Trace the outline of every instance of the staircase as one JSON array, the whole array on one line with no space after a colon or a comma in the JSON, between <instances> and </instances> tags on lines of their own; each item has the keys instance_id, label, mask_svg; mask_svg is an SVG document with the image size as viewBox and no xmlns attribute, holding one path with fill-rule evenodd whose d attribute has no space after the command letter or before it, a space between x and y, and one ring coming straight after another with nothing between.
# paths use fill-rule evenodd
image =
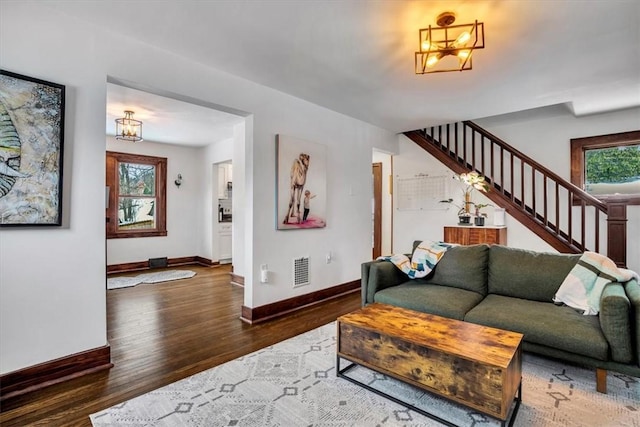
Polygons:
<instances>
[{"instance_id":1,"label":"staircase","mask_svg":"<svg viewBox=\"0 0 640 427\"><path fill-rule=\"evenodd\" d=\"M564 253L580 253L586 251L601 252L601 243L606 241L607 255L619 266L624 267L626 263L626 207L615 204L606 204L590 195L472 122L466 121L411 131L404 134L456 173L475 171L485 176L491 187L490 191L484 194L498 206L505 208L507 212L558 251Z\"/></svg>"}]
</instances>

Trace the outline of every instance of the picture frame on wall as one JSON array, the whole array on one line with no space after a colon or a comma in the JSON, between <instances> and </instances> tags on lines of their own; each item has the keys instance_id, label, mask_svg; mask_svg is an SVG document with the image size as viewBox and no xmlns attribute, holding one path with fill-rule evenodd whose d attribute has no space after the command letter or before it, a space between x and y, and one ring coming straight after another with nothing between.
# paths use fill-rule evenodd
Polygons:
<instances>
[{"instance_id":1,"label":"picture frame on wall","mask_svg":"<svg viewBox=\"0 0 640 427\"><path fill-rule=\"evenodd\" d=\"M60 226L62 222L62 186L65 109L65 86L0 69L0 227L23 226Z\"/></svg>"},{"instance_id":2,"label":"picture frame on wall","mask_svg":"<svg viewBox=\"0 0 640 427\"><path fill-rule=\"evenodd\" d=\"M285 135L276 135L276 170L277 174L276 195L276 221L278 230L326 228L327 180L326 146L313 142Z\"/></svg>"}]
</instances>

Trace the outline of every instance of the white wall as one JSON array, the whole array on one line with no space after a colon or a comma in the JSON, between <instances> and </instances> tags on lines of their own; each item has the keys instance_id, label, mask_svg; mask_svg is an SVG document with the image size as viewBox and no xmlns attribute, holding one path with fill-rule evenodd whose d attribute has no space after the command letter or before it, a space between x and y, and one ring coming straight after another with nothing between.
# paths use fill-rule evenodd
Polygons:
<instances>
[{"instance_id":1,"label":"white wall","mask_svg":"<svg viewBox=\"0 0 640 427\"><path fill-rule=\"evenodd\" d=\"M201 149L183 146L156 143L146 140L141 142L133 143L117 140L113 137L107 137L106 150L111 151L167 158L167 236L119 239L107 239L107 265L144 261L150 258L165 257L173 258L201 255L200 249L202 237L200 229L200 213L205 203L203 193L207 187L204 168L199 160ZM182 185L178 188L174 183L178 173L182 175Z\"/></svg>"},{"instance_id":2,"label":"white wall","mask_svg":"<svg viewBox=\"0 0 640 427\"><path fill-rule=\"evenodd\" d=\"M576 118L565 106L552 106L534 110L475 120L476 123L525 154L551 169L566 180L570 180L570 139L575 138L631 131L639 128L640 112L638 108ZM449 211L411 212L402 212L394 211L394 253L403 252L411 248L412 241L418 239L442 240L442 226L456 223L455 208ZM436 175L440 171L449 171L438 161L405 137L400 136L400 154L394 157L394 166L395 174L409 175L422 172ZM636 271L640 271L640 243L635 236L640 236L640 206L628 206L627 237L627 266ZM508 238L508 245L527 249L545 251L554 251L551 247L507 214ZM459 198L459 192L452 185L449 197ZM473 197L482 200L482 196L476 192ZM415 226L413 230L407 227L410 222ZM489 214L489 224L492 218Z\"/></svg>"},{"instance_id":3,"label":"white wall","mask_svg":"<svg viewBox=\"0 0 640 427\"><path fill-rule=\"evenodd\" d=\"M244 175L244 187L234 189L234 238L234 267L239 266L245 278L245 306L254 307L360 278L360 262L370 258L371 151L374 147L390 152L396 151L397 139L392 133L248 81L203 66L173 54L92 26L50 9L46 2L20 1L2 1L0 17L0 65L3 69L66 85L67 89L64 185L64 227L44 229L2 229L0 237L0 374L107 344L106 331L104 197L104 177L106 81L108 76L251 113L244 126L244 146L234 146L234 176ZM327 228L319 230L275 231L275 136L278 132L327 145L329 163ZM311 262L311 285L293 290L291 284L291 260L301 254L309 255ZM273 275L269 285L256 284L254 279L261 263L268 263ZM330 250L335 257L333 264L324 265L324 254ZM120 49L125 44L135 55L135 62ZM191 171L182 171L186 186L191 177ZM195 175L204 180L205 171L197 171Z\"/></svg>"},{"instance_id":4,"label":"white wall","mask_svg":"<svg viewBox=\"0 0 640 427\"><path fill-rule=\"evenodd\" d=\"M253 188L253 178L251 173L252 159L245 154L249 152L253 144L253 116L245 117L245 122L234 126L233 147L233 168L234 182L232 206L232 254L234 273L244 277L247 284L251 284L251 269L245 268L247 260L252 261L252 245L247 243L248 237L253 235L252 221L253 211L253 201L250 194L245 188ZM252 286L248 285L244 288L245 305L252 298Z\"/></svg>"},{"instance_id":5,"label":"white wall","mask_svg":"<svg viewBox=\"0 0 640 427\"><path fill-rule=\"evenodd\" d=\"M371 154L374 146L393 152L398 138L393 134L310 104L297 102L288 104L282 111L270 109L254 116L254 134L253 155L246 154L246 158L254 161L252 178L254 186L253 201L253 264L247 263L247 270L251 269L251 282L255 285L250 303L245 297L245 303L255 307L350 281L360 279L360 263L371 258L371 203L372 191ZM289 135L301 139L327 145L327 226L322 229L276 231L275 214L275 134ZM310 285L293 289L293 259L302 256L310 256ZM267 264L271 273L268 285L258 283L260 264ZM325 254L332 252L333 260L330 264L325 264ZM245 283L249 275L245 273Z\"/></svg>"},{"instance_id":6,"label":"white wall","mask_svg":"<svg viewBox=\"0 0 640 427\"><path fill-rule=\"evenodd\" d=\"M410 253L414 240L426 240L441 241L443 237L443 226L448 225L453 225L457 223L457 208L446 204L437 205L434 210L398 210L398 180L404 178L411 178L422 173L431 177L445 176L453 177L453 172L405 136L400 134L399 153L393 157L394 169L394 194L393 249L394 253ZM446 183L448 196L459 200L461 194L458 188L455 188L454 181L451 177ZM478 202L482 197L477 197ZM448 198L446 193L444 198Z\"/></svg>"},{"instance_id":7,"label":"white wall","mask_svg":"<svg viewBox=\"0 0 640 427\"><path fill-rule=\"evenodd\" d=\"M82 28L68 22L69 29L64 33L59 30L66 27L59 18L28 4L3 2L0 17L0 66L4 69L62 84L67 86L64 151L63 227L20 229L2 229L0 235L0 374L66 355L106 345L104 193L106 75L101 57L92 55L91 42ZM38 30L28 31L24 27Z\"/></svg>"}]
</instances>

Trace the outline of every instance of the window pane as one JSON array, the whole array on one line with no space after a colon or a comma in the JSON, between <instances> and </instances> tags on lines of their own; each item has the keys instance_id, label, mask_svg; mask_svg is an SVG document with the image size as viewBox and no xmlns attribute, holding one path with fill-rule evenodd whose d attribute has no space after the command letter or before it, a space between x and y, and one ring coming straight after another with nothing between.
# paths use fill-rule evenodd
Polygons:
<instances>
[{"instance_id":1,"label":"window pane","mask_svg":"<svg viewBox=\"0 0 640 427\"><path fill-rule=\"evenodd\" d=\"M155 165L127 163L121 162L118 164L119 176L119 183L120 189L119 194L132 196L141 195L155 196Z\"/></svg>"},{"instance_id":2,"label":"window pane","mask_svg":"<svg viewBox=\"0 0 640 427\"><path fill-rule=\"evenodd\" d=\"M143 229L156 229L155 210L156 198L144 198L120 197L118 208L118 230Z\"/></svg>"},{"instance_id":3,"label":"window pane","mask_svg":"<svg viewBox=\"0 0 640 427\"><path fill-rule=\"evenodd\" d=\"M633 146L628 146L599 149L592 149L585 151L585 190L592 194L605 194L609 195L618 194L640 194L640 146L637 145Z\"/></svg>"}]
</instances>

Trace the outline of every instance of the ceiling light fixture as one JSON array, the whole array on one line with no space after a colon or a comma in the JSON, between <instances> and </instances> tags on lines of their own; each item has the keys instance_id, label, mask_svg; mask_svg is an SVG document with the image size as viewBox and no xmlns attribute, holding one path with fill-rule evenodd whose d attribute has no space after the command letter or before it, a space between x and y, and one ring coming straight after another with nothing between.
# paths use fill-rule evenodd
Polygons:
<instances>
[{"instance_id":1,"label":"ceiling light fixture","mask_svg":"<svg viewBox=\"0 0 640 427\"><path fill-rule=\"evenodd\" d=\"M124 110L125 117L116 119L116 131L115 133L116 139L128 141L133 142L142 141L142 122L138 120L132 118L134 112L129 110Z\"/></svg>"},{"instance_id":2,"label":"ceiling light fixture","mask_svg":"<svg viewBox=\"0 0 640 427\"><path fill-rule=\"evenodd\" d=\"M484 48L484 25L476 20L473 24L452 25L455 21L455 14L451 12L444 12L437 17L436 22L438 27L429 26L428 28L419 30L420 51L415 52L415 74L422 74L444 72L472 70L472 54L474 50Z\"/></svg>"}]
</instances>

